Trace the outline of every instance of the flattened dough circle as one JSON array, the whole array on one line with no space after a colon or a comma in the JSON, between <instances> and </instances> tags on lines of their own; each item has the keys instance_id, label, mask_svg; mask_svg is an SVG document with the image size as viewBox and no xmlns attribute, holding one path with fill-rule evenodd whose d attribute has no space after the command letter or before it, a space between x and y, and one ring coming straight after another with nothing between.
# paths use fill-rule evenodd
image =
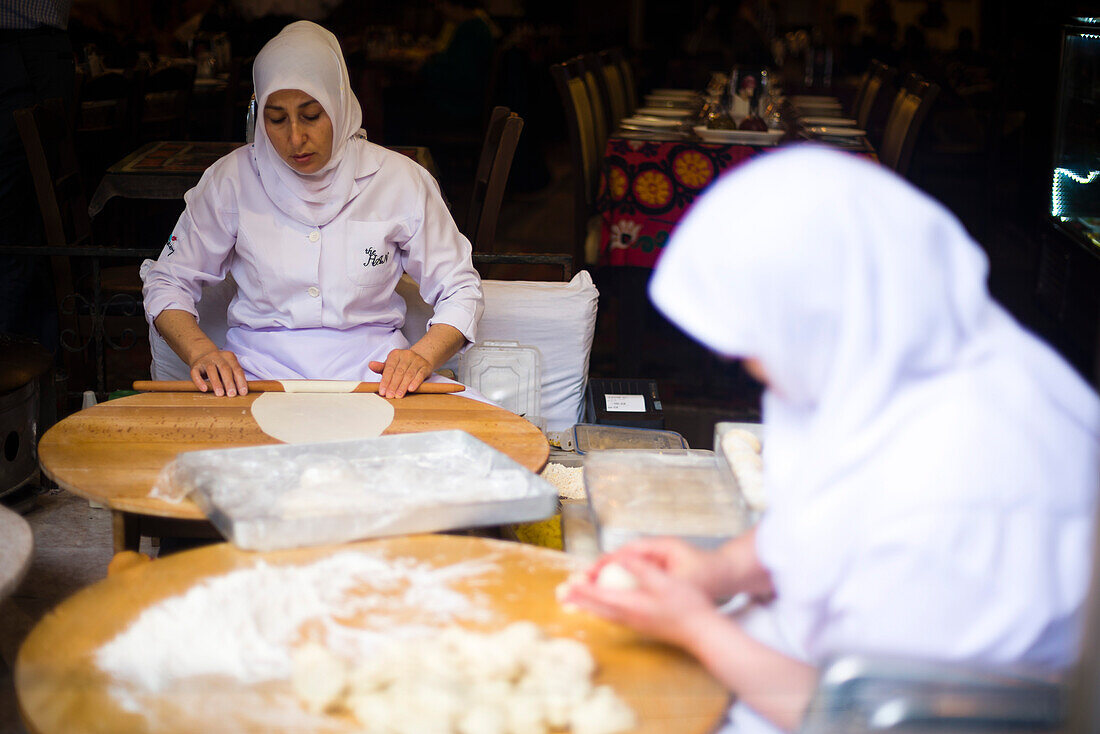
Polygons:
<instances>
[{"instance_id":1,"label":"flattened dough circle","mask_svg":"<svg viewBox=\"0 0 1100 734\"><path fill-rule=\"evenodd\" d=\"M263 432L285 443L307 443L348 440L378 437L393 422L394 408L388 401L374 394L364 393L282 393L268 392L260 395L252 404L251 414Z\"/></svg>"}]
</instances>

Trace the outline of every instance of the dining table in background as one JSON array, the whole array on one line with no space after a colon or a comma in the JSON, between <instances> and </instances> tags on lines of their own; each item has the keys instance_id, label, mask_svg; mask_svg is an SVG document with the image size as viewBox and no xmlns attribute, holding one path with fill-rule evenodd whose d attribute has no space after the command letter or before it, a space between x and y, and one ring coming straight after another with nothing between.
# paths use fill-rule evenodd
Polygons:
<instances>
[{"instance_id":1,"label":"dining table in background","mask_svg":"<svg viewBox=\"0 0 1100 734\"><path fill-rule=\"evenodd\" d=\"M775 145L711 142L690 138L678 133L634 133L620 130L608 138L601 164L597 206L601 218L600 263L606 265L654 268L676 225L695 201L717 178L758 156L805 139L788 133ZM859 148L845 148L848 152L873 158L873 149L864 141Z\"/></svg>"},{"instance_id":2,"label":"dining table in background","mask_svg":"<svg viewBox=\"0 0 1100 734\"><path fill-rule=\"evenodd\" d=\"M196 141L155 141L146 144L108 168L89 202L89 214L94 217L101 211L110 199L117 197L133 199L182 199L184 194L196 185L207 168L221 158L247 143L240 142ZM389 146L390 150L406 155L437 177L437 171L429 149L423 146Z\"/></svg>"}]
</instances>

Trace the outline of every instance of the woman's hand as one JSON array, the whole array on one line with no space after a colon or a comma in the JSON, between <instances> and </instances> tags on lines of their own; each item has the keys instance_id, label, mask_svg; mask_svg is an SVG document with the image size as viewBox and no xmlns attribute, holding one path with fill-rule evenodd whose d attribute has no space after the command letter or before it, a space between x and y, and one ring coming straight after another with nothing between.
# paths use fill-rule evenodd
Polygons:
<instances>
[{"instance_id":1,"label":"woman's hand","mask_svg":"<svg viewBox=\"0 0 1100 734\"><path fill-rule=\"evenodd\" d=\"M572 584L564 600L606 619L626 625L643 634L681 647L690 648L697 636L699 630L709 626L711 618L720 616L713 603L698 585L675 575L638 555L620 552L612 559L633 575L637 581L637 588L628 590L603 588L590 579L588 583Z\"/></svg>"},{"instance_id":2,"label":"woman's hand","mask_svg":"<svg viewBox=\"0 0 1100 734\"><path fill-rule=\"evenodd\" d=\"M613 554L603 558L593 566L589 576L594 580L600 569L608 562L620 562L623 557L632 557L650 564L671 576L680 579L697 588L710 598L715 600L730 595L725 592L723 581L728 572L722 568L724 560L720 553L705 551L677 538L667 537L658 537L634 541L620 548Z\"/></svg>"},{"instance_id":3,"label":"woman's hand","mask_svg":"<svg viewBox=\"0 0 1100 734\"><path fill-rule=\"evenodd\" d=\"M226 395L230 397L247 394L248 390L245 374L234 353L224 350L215 349L200 355L193 360L190 366L190 376L196 386L205 393L208 389L207 380L216 397Z\"/></svg>"},{"instance_id":4,"label":"woman's hand","mask_svg":"<svg viewBox=\"0 0 1100 734\"><path fill-rule=\"evenodd\" d=\"M397 349L390 352L385 362L369 361L369 368L381 375L378 395L388 398L402 398L409 392L418 388L432 373L434 367L427 359L411 349Z\"/></svg>"}]
</instances>

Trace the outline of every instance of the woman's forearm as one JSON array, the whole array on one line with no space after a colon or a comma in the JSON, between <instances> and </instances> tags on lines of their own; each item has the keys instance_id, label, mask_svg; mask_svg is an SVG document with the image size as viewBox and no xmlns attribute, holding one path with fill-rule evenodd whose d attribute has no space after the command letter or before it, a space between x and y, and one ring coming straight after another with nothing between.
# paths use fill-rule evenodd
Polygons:
<instances>
[{"instance_id":1,"label":"woman's forearm","mask_svg":"<svg viewBox=\"0 0 1100 734\"><path fill-rule=\"evenodd\" d=\"M218 351L218 347L200 328L194 315L186 311L175 309L166 309L160 313L153 322L157 330L180 359L190 367L202 355Z\"/></svg>"},{"instance_id":2,"label":"woman's forearm","mask_svg":"<svg viewBox=\"0 0 1100 734\"><path fill-rule=\"evenodd\" d=\"M422 338L409 348L418 354L431 364L433 370L438 369L460 350L466 342L465 336L456 328L447 324L433 324Z\"/></svg>"},{"instance_id":3,"label":"woman's forearm","mask_svg":"<svg viewBox=\"0 0 1100 734\"><path fill-rule=\"evenodd\" d=\"M797 728L811 699L818 677L816 669L810 665L785 655L757 641L744 632L737 623L719 614L711 614L693 621L684 632L683 646L692 654L727 688L741 701L778 726L789 731Z\"/></svg>"},{"instance_id":4,"label":"woman's forearm","mask_svg":"<svg viewBox=\"0 0 1100 734\"><path fill-rule=\"evenodd\" d=\"M756 527L727 542L718 550L713 564L715 580L712 590L716 597L729 597L739 593L746 593L758 598L767 598L775 595L769 571L762 565L756 551Z\"/></svg>"}]
</instances>

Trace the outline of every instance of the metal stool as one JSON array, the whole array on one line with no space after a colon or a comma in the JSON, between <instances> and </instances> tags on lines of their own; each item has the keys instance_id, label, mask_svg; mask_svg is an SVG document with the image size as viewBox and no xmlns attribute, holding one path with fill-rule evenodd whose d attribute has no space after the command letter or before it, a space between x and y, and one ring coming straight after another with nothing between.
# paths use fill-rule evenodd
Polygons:
<instances>
[{"instance_id":1,"label":"metal stool","mask_svg":"<svg viewBox=\"0 0 1100 734\"><path fill-rule=\"evenodd\" d=\"M9 500L15 492L38 477L38 466L36 449L39 424L39 379L50 370L52 358L48 351L35 341L10 335L0 334L0 500Z\"/></svg>"}]
</instances>

